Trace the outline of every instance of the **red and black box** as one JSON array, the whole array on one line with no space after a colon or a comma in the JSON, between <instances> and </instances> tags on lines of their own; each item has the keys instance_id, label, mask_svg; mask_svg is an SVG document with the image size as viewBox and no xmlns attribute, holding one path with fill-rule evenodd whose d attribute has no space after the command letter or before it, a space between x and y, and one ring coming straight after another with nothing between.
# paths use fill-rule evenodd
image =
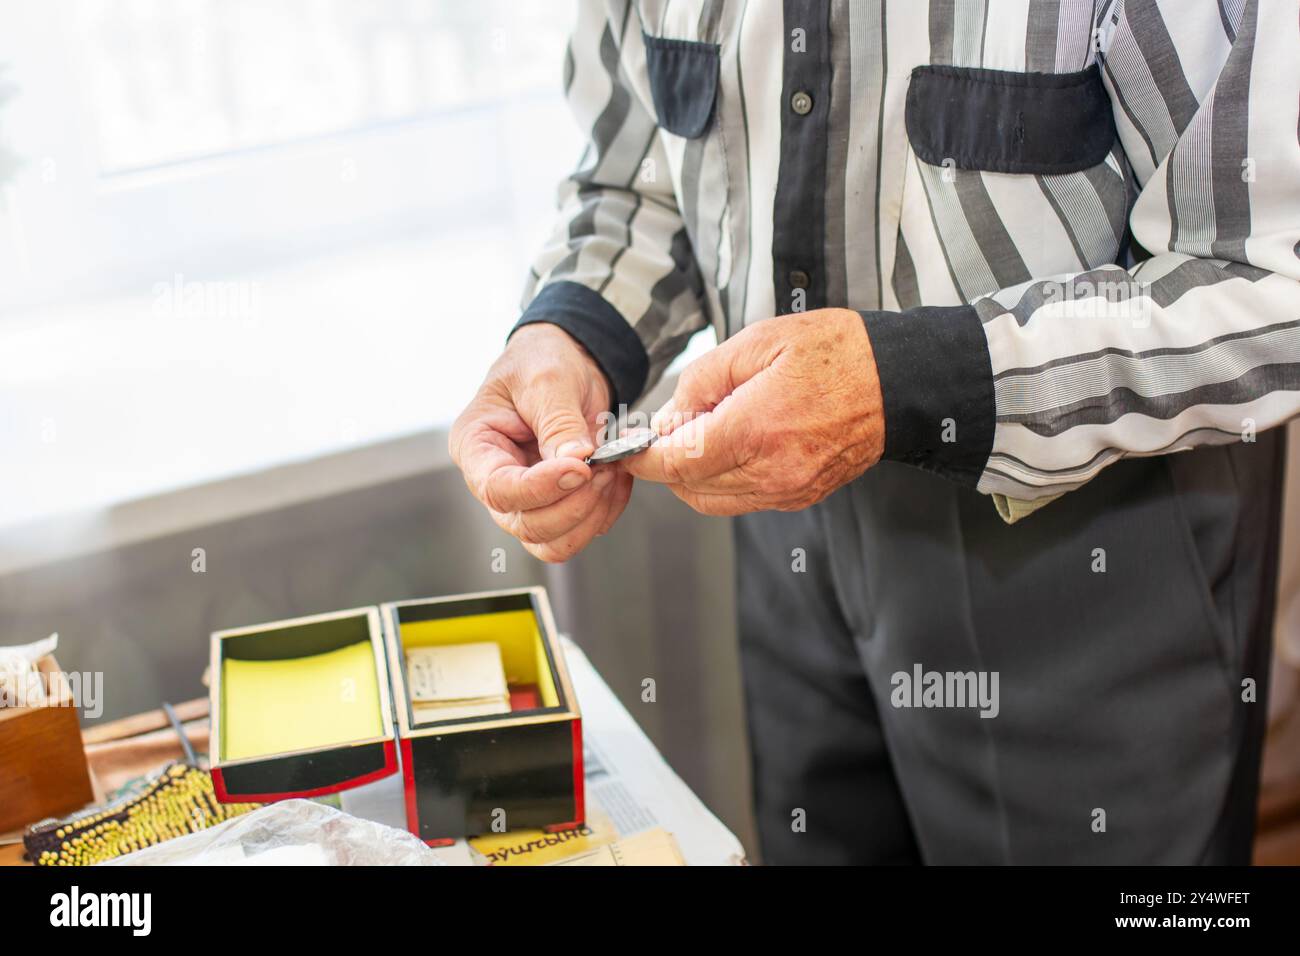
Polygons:
<instances>
[{"instance_id":1,"label":"red and black box","mask_svg":"<svg viewBox=\"0 0 1300 956\"><path fill-rule=\"evenodd\" d=\"M267 801L332 793L402 772L408 829L432 845L475 834L534 828L557 830L576 827L585 822L581 718L544 589L536 587L399 602L216 632L212 636L210 766L218 799L226 802ZM499 645L512 703L509 713L418 722L407 692L406 652L411 647L488 642Z\"/></svg>"}]
</instances>

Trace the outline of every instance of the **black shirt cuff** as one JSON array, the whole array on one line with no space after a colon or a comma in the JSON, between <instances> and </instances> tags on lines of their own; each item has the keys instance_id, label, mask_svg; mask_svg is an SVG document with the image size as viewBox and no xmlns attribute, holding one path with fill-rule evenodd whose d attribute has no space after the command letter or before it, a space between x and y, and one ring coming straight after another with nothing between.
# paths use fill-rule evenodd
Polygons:
<instances>
[{"instance_id":1,"label":"black shirt cuff","mask_svg":"<svg viewBox=\"0 0 1300 956\"><path fill-rule=\"evenodd\" d=\"M884 459L900 461L931 470L973 487L983 472L992 448L995 418L994 385L986 336L975 308L968 306L919 307L901 312L861 311L875 359L882 395L885 423Z\"/></svg>"},{"instance_id":2,"label":"black shirt cuff","mask_svg":"<svg viewBox=\"0 0 1300 956\"><path fill-rule=\"evenodd\" d=\"M621 313L598 293L579 283L568 281L557 281L543 287L527 307L512 331L532 323L547 322L558 326L583 345L596 361L609 381L612 393L612 407L617 410L621 403L630 406L644 390L649 370L648 355L637 334Z\"/></svg>"}]
</instances>

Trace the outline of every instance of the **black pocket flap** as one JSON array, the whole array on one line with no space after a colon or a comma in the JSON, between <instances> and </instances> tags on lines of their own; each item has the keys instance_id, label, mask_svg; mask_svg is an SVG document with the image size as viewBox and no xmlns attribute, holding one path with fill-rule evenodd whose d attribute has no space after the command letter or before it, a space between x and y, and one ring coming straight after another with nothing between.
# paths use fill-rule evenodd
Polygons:
<instances>
[{"instance_id":1,"label":"black pocket flap","mask_svg":"<svg viewBox=\"0 0 1300 956\"><path fill-rule=\"evenodd\" d=\"M1111 104L1095 65L1079 72L1063 74L1028 73L932 65L914 68L906 98L905 119L908 136L916 155L929 164L1005 173L1061 174L1083 170L1103 162L1116 137Z\"/></svg>"},{"instance_id":2,"label":"black pocket flap","mask_svg":"<svg viewBox=\"0 0 1300 956\"><path fill-rule=\"evenodd\" d=\"M659 125L670 132L691 139L701 136L707 128L713 113L719 74L719 45L710 43L660 38L644 34L648 74Z\"/></svg>"}]
</instances>

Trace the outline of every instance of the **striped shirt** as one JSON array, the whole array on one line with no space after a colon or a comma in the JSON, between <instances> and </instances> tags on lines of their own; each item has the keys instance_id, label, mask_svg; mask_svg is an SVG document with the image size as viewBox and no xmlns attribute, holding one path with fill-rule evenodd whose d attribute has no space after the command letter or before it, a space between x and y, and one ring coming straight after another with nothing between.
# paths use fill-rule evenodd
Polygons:
<instances>
[{"instance_id":1,"label":"striped shirt","mask_svg":"<svg viewBox=\"0 0 1300 956\"><path fill-rule=\"evenodd\" d=\"M1116 459L1241 440L1300 414L1300 10L1293 0L661 0L583 0L565 63L565 93L590 142L578 168L560 187L560 223L533 265L520 322L554 321L581 341L604 369L621 404L634 401L698 331L712 324L720 339L771 316L832 305L862 311L883 389L886 457L929 468L998 496L1038 500L1079 487Z\"/></svg>"}]
</instances>

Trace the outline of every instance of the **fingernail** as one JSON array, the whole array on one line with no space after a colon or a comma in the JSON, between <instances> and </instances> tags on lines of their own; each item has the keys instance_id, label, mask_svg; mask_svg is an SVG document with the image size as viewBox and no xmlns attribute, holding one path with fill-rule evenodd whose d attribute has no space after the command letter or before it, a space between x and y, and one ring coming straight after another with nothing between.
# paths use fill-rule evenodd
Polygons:
<instances>
[{"instance_id":1,"label":"fingernail","mask_svg":"<svg viewBox=\"0 0 1300 956\"><path fill-rule=\"evenodd\" d=\"M556 457L586 457L581 453L587 449L582 442L575 440L564 443L556 451Z\"/></svg>"},{"instance_id":2,"label":"fingernail","mask_svg":"<svg viewBox=\"0 0 1300 956\"><path fill-rule=\"evenodd\" d=\"M584 478L579 472L568 472L561 477L558 481L558 486L561 490L568 491L574 490L584 483Z\"/></svg>"},{"instance_id":3,"label":"fingernail","mask_svg":"<svg viewBox=\"0 0 1300 956\"><path fill-rule=\"evenodd\" d=\"M594 478L592 482L593 488L600 490L607 486L613 478L613 473L610 471L600 471Z\"/></svg>"}]
</instances>

